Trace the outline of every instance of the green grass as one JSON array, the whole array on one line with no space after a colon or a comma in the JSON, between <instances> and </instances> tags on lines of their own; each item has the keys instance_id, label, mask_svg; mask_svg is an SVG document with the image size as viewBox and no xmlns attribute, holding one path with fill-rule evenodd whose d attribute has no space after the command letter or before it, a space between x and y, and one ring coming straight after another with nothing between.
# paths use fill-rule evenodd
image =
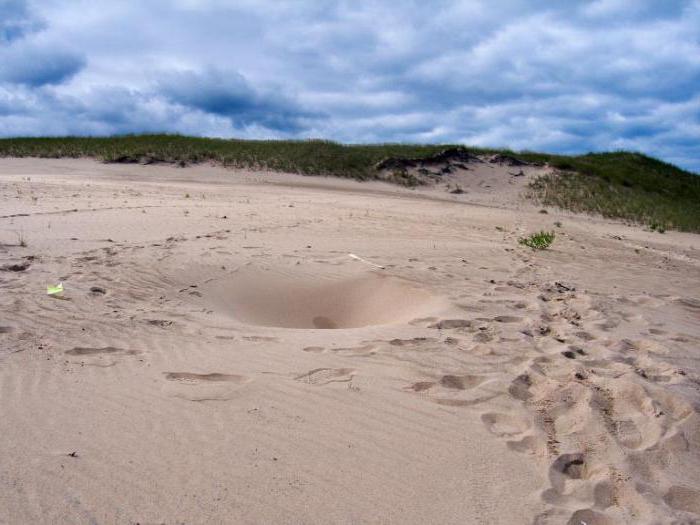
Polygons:
<instances>
[{"instance_id":1,"label":"green grass","mask_svg":"<svg viewBox=\"0 0 700 525\"><path fill-rule=\"evenodd\" d=\"M388 157L420 158L435 154L452 145L387 144L361 145L346 145L320 140L293 141L231 140L189 137L178 135L128 135L108 137L0 138L0 157L89 157L108 162L162 162L182 165L211 162L225 166L279 171L311 175L329 175L364 180L376 179L381 175L374 166ZM552 173L539 178L530 186L529 197L544 205L597 214L644 224L659 230L673 229L700 232L700 176L641 154L624 152L591 154L571 156L481 148L466 148L476 154L504 153L526 161L552 167ZM408 186L415 186L418 182L410 173L397 172L383 176L386 180Z\"/></svg>"},{"instance_id":2,"label":"green grass","mask_svg":"<svg viewBox=\"0 0 700 525\"><path fill-rule=\"evenodd\" d=\"M670 229L700 233L700 176L644 155L636 153L618 152L583 155L579 157L557 157L549 164L554 167L564 165L568 171L557 174L549 174L540 177L530 185L530 196L544 205L555 206L573 211L599 214L605 217L622 219L632 222L644 224L658 231Z\"/></svg>"},{"instance_id":3,"label":"green grass","mask_svg":"<svg viewBox=\"0 0 700 525\"><path fill-rule=\"evenodd\" d=\"M555 238L555 232L549 232L541 231L536 233L532 234L528 237L519 239L519 244L527 246L535 250L542 250L546 249L551 245Z\"/></svg>"},{"instance_id":4,"label":"green grass","mask_svg":"<svg viewBox=\"0 0 700 525\"><path fill-rule=\"evenodd\" d=\"M312 175L328 175L365 180L376 179L378 175L374 167L379 161L391 156L422 157L439 152L447 146L441 145L409 145L389 144L367 145L344 145L328 141L314 140L299 141L231 140L189 137L177 135L129 135L113 137L84 137L20 138L0 139L0 157L47 157L52 158L69 157L73 158L90 157L109 162L134 162L151 161L184 164L214 162L226 166L270 170Z\"/></svg>"}]
</instances>

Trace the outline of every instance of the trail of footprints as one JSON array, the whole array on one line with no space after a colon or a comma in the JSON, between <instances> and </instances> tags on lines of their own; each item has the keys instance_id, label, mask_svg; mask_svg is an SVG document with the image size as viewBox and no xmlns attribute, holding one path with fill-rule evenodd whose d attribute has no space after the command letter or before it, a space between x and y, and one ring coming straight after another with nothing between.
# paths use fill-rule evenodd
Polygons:
<instances>
[{"instance_id":1,"label":"trail of footprints","mask_svg":"<svg viewBox=\"0 0 700 525\"><path fill-rule=\"evenodd\" d=\"M368 341L356 347L307 347L302 350L314 354L331 354L350 359L372 359L403 363L411 376L402 390L439 405L478 410L485 401L498 400L497 408L478 414L485 428L512 450L547 461L549 485L540 495L549 508L534 519L537 525L564 523L607 524L630 518L622 512L661 504L691 521L700 519L700 490L644 477L644 464L669 451L690 449L682 423L698 416L694 407L662 386L700 380L658 359L668 351L662 343L645 337L614 339L614 331L622 324L636 321L635 317L596 302L594 298L561 281L544 284L510 281L496 284L480 301L462 305L475 317L467 319L417 319L411 324L436 330L436 337ZM224 400L233 398L252 378L232 373L171 371L163 373L166 394L194 401ZM116 365L120 360L141 358L142 351L108 346L99 348L75 347L65 352L67 357L81 364L103 367ZM353 382L357 367L320 367L292 377L300 383L316 386ZM670 334L656 326L647 329L649 336L688 343L686 335ZM627 461L617 465L603 458L604 451L618 447ZM159 328L169 328L171 321L146 320ZM510 310L492 317L478 317L493 309ZM698 304L686 299L685 307L697 310ZM247 341L262 341L268 338L250 336ZM520 269L514 273L521 279L528 273ZM630 462L638 466L634 472L629 469ZM90 293L105 296L103 289ZM106 259L114 255L105 249ZM436 368L447 372L435 375Z\"/></svg>"},{"instance_id":2,"label":"trail of footprints","mask_svg":"<svg viewBox=\"0 0 700 525\"><path fill-rule=\"evenodd\" d=\"M653 461L651 451L660 456L675 447L689 449L682 424L698 414L686 400L664 389L664 384L688 382L686 374L656 358L667 351L661 343L646 339L613 339L612 332L622 323L628 323L634 317L608 309L570 285L557 282L542 285L513 283L497 291L511 294L512 299L496 300L497 294L490 294L483 307L472 305L475 313L506 307L523 315L506 314L468 319L419 319L412 323L437 330L437 337L372 341L353 348L306 347L304 351L404 363L411 374L421 376L403 386L404 391L440 405L478 410L485 401L499 409L484 411L479 416L486 429L513 450L547 462L550 486L541 492L548 509L534 519L537 525L561 523L596 525L634 520L635 512L646 512L661 519L668 508L691 520L700 519L700 492L693 488L646 479L644 462ZM320 385L335 380L350 380L356 369L316 369L296 379ZM666 336L664 329L648 330L651 335ZM432 375L439 366L450 372Z\"/></svg>"},{"instance_id":3,"label":"trail of footprints","mask_svg":"<svg viewBox=\"0 0 700 525\"><path fill-rule=\"evenodd\" d=\"M614 329L621 321L597 311L591 298L564 284L554 283L540 288L538 321L506 315L493 318L491 327L477 326L488 319L438 321L429 326L454 333L449 337L459 345L463 335L472 334L471 356L486 358L496 352L483 351L479 344L497 341L506 347L511 338L493 325L515 322L521 335L516 351L528 357L522 363L504 361L500 373L494 369L488 380L473 380L466 384L455 379L459 375L446 375L437 381L416 381L405 389L421 395L439 393L444 397L429 397L433 401L444 404L446 391L499 387L508 376L512 378L504 391L512 401L512 411L481 413L481 420L490 432L506 441L509 449L550 459L549 477L551 486L542 493L542 498L551 507L535 519L536 524L559 523L615 524L617 518L631 519L622 512L649 505L649 487L631 481L636 472L625 472L627 465L614 465L603 456L607 448L620 447L624 456L642 464L647 450L688 446L679 423L697 415L691 405L678 396L661 389L656 383L683 382L685 373L648 356L651 352L664 353L659 343L647 340L598 340L583 327L592 323L606 332ZM675 485L655 496L673 509L694 515L699 515L700 491ZM473 406L479 403L450 403L454 406Z\"/></svg>"}]
</instances>

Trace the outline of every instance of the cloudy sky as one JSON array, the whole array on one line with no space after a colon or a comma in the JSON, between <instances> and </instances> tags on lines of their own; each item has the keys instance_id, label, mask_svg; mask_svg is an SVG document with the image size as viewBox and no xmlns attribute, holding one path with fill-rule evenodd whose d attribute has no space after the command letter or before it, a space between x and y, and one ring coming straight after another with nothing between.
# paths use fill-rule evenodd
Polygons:
<instances>
[{"instance_id":1,"label":"cloudy sky","mask_svg":"<svg viewBox=\"0 0 700 525\"><path fill-rule=\"evenodd\" d=\"M209 136L257 138L325 138L345 142L444 142L563 152L579 152L624 149L641 150L700 173L700 0L592 0L588 1L502 0L341 1L319 0L0 0L0 136L77 134L84 135L166 131Z\"/></svg>"}]
</instances>

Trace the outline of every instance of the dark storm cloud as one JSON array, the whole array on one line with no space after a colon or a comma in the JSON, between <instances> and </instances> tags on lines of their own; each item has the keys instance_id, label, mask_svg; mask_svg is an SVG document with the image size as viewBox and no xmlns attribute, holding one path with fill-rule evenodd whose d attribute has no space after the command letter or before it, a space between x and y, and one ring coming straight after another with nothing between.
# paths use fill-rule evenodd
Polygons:
<instances>
[{"instance_id":1,"label":"dark storm cloud","mask_svg":"<svg viewBox=\"0 0 700 525\"><path fill-rule=\"evenodd\" d=\"M243 127L255 124L274 130L286 132L296 132L304 129L304 119L313 118L314 114L304 111L294 102L281 93L264 92L253 88L242 75L236 72L223 72L210 68L203 72L186 71L166 73L158 82L158 91L172 102L216 115L228 117L236 127Z\"/></svg>"},{"instance_id":2,"label":"dark storm cloud","mask_svg":"<svg viewBox=\"0 0 700 525\"><path fill-rule=\"evenodd\" d=\"M42 21L31 12L25 0L0 0L0 44L11 42L24 36L29 33L40 30L44 25Z\"/></svg>"},{"instance_id":3,"label":"dark storm cloud","mask_svg":"<svg viewBox=\"0 0 700 525\"><path fill-rule=\"evenodd\" d=\"M60 84L77 74L85 65L85 58L79 54L68 51L64 51L30 45L25 45L22 41L0 49L0 81L10 83L32 86L41 86L49 84Z\"/></svg>"}]
</instances>

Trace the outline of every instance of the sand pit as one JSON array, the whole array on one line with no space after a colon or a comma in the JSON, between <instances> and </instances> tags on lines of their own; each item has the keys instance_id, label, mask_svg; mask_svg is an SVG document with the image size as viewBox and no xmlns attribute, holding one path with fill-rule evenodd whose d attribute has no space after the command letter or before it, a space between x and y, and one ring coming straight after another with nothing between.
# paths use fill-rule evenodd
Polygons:
<instances>
[{"instance_id":1,"label":"sand pit","mask_svg":"<svg viewBox=\"0 0 700 525\"><path fill-rule=\"evenodd\" d=\"M304 329L345 329L387 324L404 323L421 316L425 317L440 304L439 300L418 287L415 283L374 272L365 272L350 276L326 276L304 272L245 269L223 278L215 278L199 288L207 298L207 304L218 313L230 316L243 323L259 326Z\"/></svg>"}]
</instances>

